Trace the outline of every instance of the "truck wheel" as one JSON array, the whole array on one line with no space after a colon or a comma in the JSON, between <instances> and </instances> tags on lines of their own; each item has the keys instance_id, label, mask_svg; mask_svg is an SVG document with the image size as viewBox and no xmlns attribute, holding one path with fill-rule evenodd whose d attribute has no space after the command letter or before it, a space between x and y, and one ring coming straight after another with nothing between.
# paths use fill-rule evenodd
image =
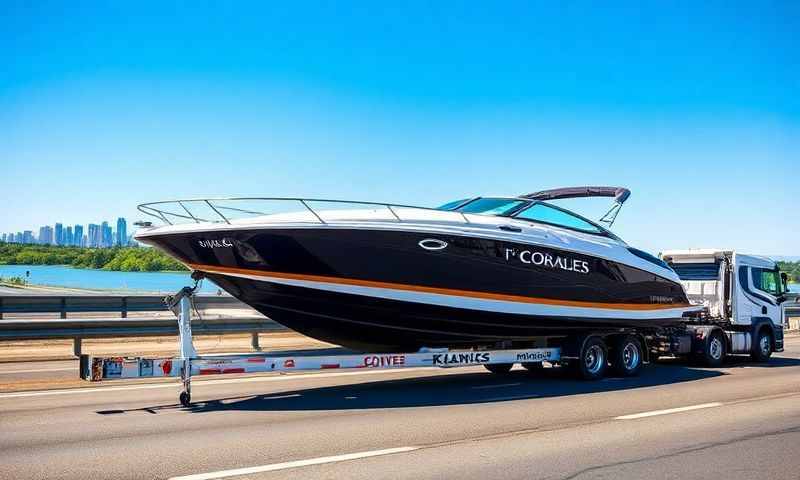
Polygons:
<instances>
[{"instance_id":1,"label":"truck wheel","mask_svg":"<svg viewBox=\"0 0 800 480\"><path fill-rule=\"evenodd\" d=\"M581 349L579 357L574 366L576 375L581 379L588 380L596 380L603 377L607 368L608 356L608 351L603 339L597 336L591 336L585 340Z\"/></svg>"},{"instance_id":2,"label":"truck wheel","mask_svg":"<svg viewBox=\"0 0 800 480\"><path fill-rule=\"evenodd\" d=\"M505 374L509 373L513 366L513 363L500 363L498 364L485 364L484 367L490 372L496 374Z\"/></svg>"},{"instance_id":3,"label":"truck wheel","mask_svg":"<svg viewBox=\"0 0 800 480\"><path fill-rule=\"evenodd\" d=\"M636 337L629 335L625 335L620 338L614 343L614 347L611 353L611 363L614 373L619 376L626 377L634 376L638 374L642 366L643 356L641 344Z\"/></svg>"},{"instance_id":4,"label":"truck wheel","mask_svg":"<svg viewBox=\"0 0 800 480\"><path fill-rule=\"evenodd\" d=\"M718 367L722 365L726 354L726 343L722 333L718 331L713 331L705 343L703 352L701 356L702 363L709 367Z\"/></svg>"},{"instance_id":5,"label":"truck wheel","mask_svg":"<svg viewBox=\"0 0 800 480\"><path fill-rule=\"evenodd\" d=\"M773 352L772 336L767 328L763 328L758 331L754 344L752 346L751 357L754 362L767 362Z\"/></svg>"}]
</instances>

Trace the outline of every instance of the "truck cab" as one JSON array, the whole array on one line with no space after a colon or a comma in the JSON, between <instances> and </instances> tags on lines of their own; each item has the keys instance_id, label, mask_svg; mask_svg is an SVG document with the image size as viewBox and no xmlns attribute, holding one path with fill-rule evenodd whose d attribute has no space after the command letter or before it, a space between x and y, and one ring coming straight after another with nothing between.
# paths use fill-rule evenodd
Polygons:
<instances>
[{"instance_id":1,"label":"truck cab","mask_svg":"<svg viewBox=\"0 0 800 480\"><path fill-rule=\"evenodd\" d=\"M763 329L769 333L773 351L783 351L783 327L784 317L783 304L787 298L787 276L780 272L776 262L766 257L742 254L732 250L714 249L692 249L688 250L670 250L662 253L660 257L676 271L691 303L706 307L707 320L725 327L730 341L729 352L748 351L755 347L751 342L759 341L763 336L759 334Z\"/></svg>"}]
</instances>

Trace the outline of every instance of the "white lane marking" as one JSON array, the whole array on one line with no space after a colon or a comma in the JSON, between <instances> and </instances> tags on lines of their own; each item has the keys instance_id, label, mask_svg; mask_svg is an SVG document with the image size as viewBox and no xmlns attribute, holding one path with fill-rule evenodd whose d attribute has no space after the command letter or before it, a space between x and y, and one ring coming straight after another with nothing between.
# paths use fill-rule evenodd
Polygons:
<instances>
[{"instance_id":1,"label":"white lane marking","mask_svg":"<svg viewBox=\"0 0 800 480\"><path fill-rule=\"evenodd\" d=\"M286 381L349 376L377 374L399 373L422 370L431 370L430 367L419 367L393 370L384 370L301 374L264 377L254 377L212 380L195 380L194 385L210 385ZM111 386L67 389L23 392L0 394L0 399L13 398L45 396L106 392L171 388L176 388L177 383L161 383L157 384L144 384L125 386Z\"/></svg>"},{"instance_id":2,"label":"white lane marking","mask_svg":"<svg viewBox=\"0 0 800 480\"><path fill-rule=\"evenodd\" d=\"M708 408L718 407L723 405L723 403L717 402L708 403L688 406L669 409L652 411L626 415L615 417L615 420L626 420L642 418L654 416L670 414Z\"/></svg>"},{"instance_id":3,"label":"white lane marking","mask_svg":"<svg viewBox=\"0 0 800 480\"><path fill-rule=\"evenodd\" d=\"M498 388L507 387L518 386L522 383L518 382L516 383L499 384L491 385L486 385L474 386L470 388L472 389L485 389Z\"/></svg>"},{"instance_id":4,"label":"white lane marking","mask_svg":"<svg viewBox=\"0 0 800 480\"><path fill-rule=\"evenodd\" d=\"M253 474L300 467L345 461L413 451L420 447L407 446L387 449L361 452L316 458L251 467L228 470L175 477L170 478L169 480L206 480Z\"/></svg>"},{"instance_id":5,"label":"white lane marking","mask_svg":"<svg viewBox=\"0 0 800 480\"><path fill-rule=\"evenodd\" d=\"M17 370L0 371L0 375L3 374L11 374L34 373L48 372L65 371L78 371L77 365L72 367L57 368L43 369Z\"/></svg>"}]
</instances>

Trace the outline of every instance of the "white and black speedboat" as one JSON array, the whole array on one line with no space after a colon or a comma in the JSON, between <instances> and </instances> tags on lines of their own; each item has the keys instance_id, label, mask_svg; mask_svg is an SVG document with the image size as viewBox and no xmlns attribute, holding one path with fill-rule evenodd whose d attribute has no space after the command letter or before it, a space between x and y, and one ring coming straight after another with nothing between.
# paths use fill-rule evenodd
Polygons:
<instances>
[{"instance_id":1,"label":"white and black speedboat","mask_svg":"<svg viewBox=\"0 0 800 480\"><path fill-rule=\"evenodd\" d=\"M537 337L584 331L656 328L678 323L690 305L676 273L658 258L631 247L600 224L547 202L552 199L598 196L614 197L616 203L602 221L611 224L630 191L611 187L580 187L546 191L514 197L479 197L452 202L437 209L376 203L292 198L262 198L183 200L139 205L141 211L163 220L164 226L145 225L134 238L165 251L245 303L287 327L317 339L361 350L413 350L423 347L458 347L530 342ZM270 213L257 205L292 205L288 212Z\"/></svg>"}]
</instances>

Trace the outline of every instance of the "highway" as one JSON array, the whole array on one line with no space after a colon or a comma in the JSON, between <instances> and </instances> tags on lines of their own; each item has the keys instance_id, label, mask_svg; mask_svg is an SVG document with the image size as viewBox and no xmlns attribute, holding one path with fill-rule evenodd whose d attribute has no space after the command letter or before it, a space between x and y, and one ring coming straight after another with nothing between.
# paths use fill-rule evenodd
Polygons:
<instances>
[{"instance_id":1,"label":"highway","mask_svg":"<svg viewBox=\"0 0 800 480\"><path fill-rule=\"evenodd\" d=\"M697 368L673 360L647 367L639 378L582 382L563 377L555 368L536 374L516 370L506 376L494 376L479 368L443 370L329 371L307 374L216 377L194 381L192 408L177 406L177 381L141 383L110 382L75 388L0 393L0 478L184 478L194 480L206 478L335 478L650 479L798 479L800 473L800 336L789 336L785 352L776 355L768 365L735 360L718 369ZM76 362L7 363L0 365L0 381L53 380L54 385L76 374Z\"/></svg>"}]
</instances>

